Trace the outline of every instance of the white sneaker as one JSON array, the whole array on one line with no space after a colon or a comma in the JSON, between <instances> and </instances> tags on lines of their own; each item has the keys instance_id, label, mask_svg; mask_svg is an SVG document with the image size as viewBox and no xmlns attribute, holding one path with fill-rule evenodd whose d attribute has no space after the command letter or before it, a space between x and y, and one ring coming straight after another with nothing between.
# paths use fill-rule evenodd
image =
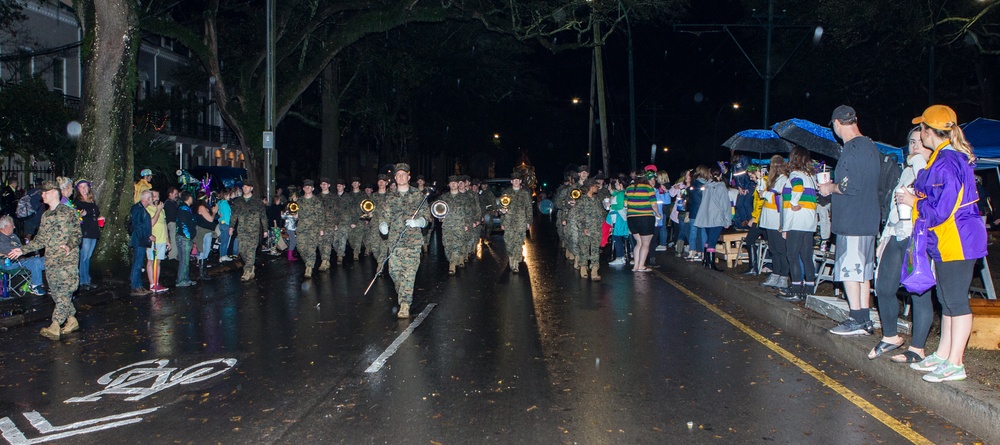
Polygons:
<instances>
[{"instance_id":1,"label":"white sneaker","mask_svg":"<svg viewBox=\"0 0 1000 445\"><path fill-rule=\"evenodd\" d=\"M219 262L227 262L232 261L232 257L230 256L222 256L219 258Z\"/></svg>"},{"instance_id":2,"label":"white sneaker","mask_svg":"<svg viewBox=\"0 0 1000 445\"><path fill-rule=\"evenodd\" d=\"M655 251L666 251L667 249L667 247L663 245L660 245L655 248Z\"/></svg>"},{"instance_id":3,"label":"white sneaker","mask_svg":"<svg viewBox=\"0 0 1000 445\"><path fill-rule=\"evenodd\" d=\"M624 256L620 258L616 259L608 263L609 266L623 266L625 265L625 261Z\"/></svg>"}]
</instances>

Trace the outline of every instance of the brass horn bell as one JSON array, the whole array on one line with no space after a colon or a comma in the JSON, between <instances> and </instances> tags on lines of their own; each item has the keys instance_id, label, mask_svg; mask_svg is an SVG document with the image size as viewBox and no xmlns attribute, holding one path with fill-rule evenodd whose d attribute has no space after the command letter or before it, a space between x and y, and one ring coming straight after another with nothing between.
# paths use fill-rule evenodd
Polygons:
<instances>
[{"instance_id":1,"label":"brass horn bell","mask_svg":"<svg viewBox=\"0 0 1000 445\"><path fill-rule=\"evenodd\" d=\"M430 208L432 216L440 219L445 218L448 212L449 208L448 203L442 200L437 200L431 204Z\"/></svg>"},{"instance_id":2,"label":"brass horn bell","mask_svg":"<svg viewBox=\"0 0 1000 445\"><path fill-rule=\"evenodd\" d=\"M580 198L582 195L582 193L580 189L573 189L570 193L570 197L575 200Z\"/></svg>"},{"instance_id":3,"label":"brass horn bell","mask_svg":"<svg viewBox=\"0 0 1000 445\"><path fill-rule=\"evenodd\" d=\"M372 200L368 199L365 199L360 202L360 207L364 213L372 213L375 209L375 204Z\"/></svg>"},{"instance_id":4,"label":"brass horn bell","mask_svg":"<svg viewBox=\"0 0 1000 445\"><path fill-rule=\"evenodd\" d=\"M287 206L287 210L289 213L296 214L299 210L299 205L295 202L289 202Z\"/></svg>"}]
</instances>

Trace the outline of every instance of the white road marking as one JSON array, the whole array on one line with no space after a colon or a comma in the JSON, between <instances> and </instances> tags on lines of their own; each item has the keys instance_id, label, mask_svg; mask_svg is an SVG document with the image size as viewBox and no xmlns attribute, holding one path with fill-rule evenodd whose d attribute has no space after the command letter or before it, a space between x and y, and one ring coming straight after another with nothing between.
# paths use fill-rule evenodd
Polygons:
<instances>
[{"instance_id":1,"label":"white road marking","mask_svg":"<svg viewBox=\"0 0 1000 445\"><path fill-rule=\"evenodd\" d=\"M401 345L429 314L437 304L435 303L429 303L426 307L415 319L388 347L365 371L365 373L374 373L379 371L390 357L396 352Z\"/></svg>"},{"instance_id":2,"label":"white road marking","mask_svg":"<svg viewBox=\"0 0 1000 445\"><path fill-rule=\"evenodd\" d=\"M60 431L64 432L45 435L29 439L17 428L9 417L0 418L0 429L4 438L12 445L28 445L46 442L108 429L140 422L144 419L136 416L147 414L156 411L159 407L152 408L68 424L63 426L54 426L39 413L34 411L23 413L24 417L41 433L45 434ZM109 423L100 423L110 420L119 420Z\"/></svg>"}]
</instances>

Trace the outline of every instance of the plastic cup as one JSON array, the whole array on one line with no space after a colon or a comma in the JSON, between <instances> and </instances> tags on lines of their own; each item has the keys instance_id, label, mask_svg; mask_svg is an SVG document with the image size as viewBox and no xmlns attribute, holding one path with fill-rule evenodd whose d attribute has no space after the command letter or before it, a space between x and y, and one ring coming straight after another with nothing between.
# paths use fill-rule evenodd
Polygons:
<instances>
[{"instance_id":1,"label":"plastic cup","mask_svg":"<svg viewBox=\"0 0 1000 445\"><path fill-rule=\"evenodd\" d=\"M832 181L831 176L831 172L827 172L823 171L825 172L820 172L816 175L818 183L823 184L829 183Z\"/></svg>"},{"instance_id":2,"label":"plastic cup","mask_svg":"<svg viewBox=\"0 0 1000 445\"><path fill-rule=\"evenodd\" d=\"M99 227L102 228L105 226L105 217L102 216L97 218L97 222Z\"/></svg>"}]
</instances>

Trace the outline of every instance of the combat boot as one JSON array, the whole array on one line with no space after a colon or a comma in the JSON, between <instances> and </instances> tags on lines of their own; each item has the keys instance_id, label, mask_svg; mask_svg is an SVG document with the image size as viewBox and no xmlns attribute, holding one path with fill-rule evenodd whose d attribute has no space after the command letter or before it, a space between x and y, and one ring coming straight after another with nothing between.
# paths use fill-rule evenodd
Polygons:
<instances>
[{"instance_id":1,"label":"combat boot","mask_svg":"<svg viewBox=\"0 0 1000 445\"><path fill-rule=\"evenodd\" d=\"M590 277L592 281L601 281L602 277L598 274L599 266L596 265L591 267L590 272Z\"/></svg>"},{"instance_id":2,"label":"combat boot","mask_svg":"<svg viewBox=\"0 0 1000 445\"><path fill-rule=\"evenodd\" d=\"M329 260L323 259L318 269L320 271L326 271L330 269L330 264Z\"/></svg>"},{"instance_id":3,"label":"combat boot","mask_svg":"<svg viewBox=\"0 0 1000 445\"><path fill-rule=\"evenodd\" d=\"M579 258L576 258L574 261L574 268L577 269L581 269L581 267L580 263Z\"/></svg>"},{"instance_id":4,"label":"combat boot","mask_svg":"<svg viewBox=\"0 0 1000 445\"><path fill-rule=\"evenodd\" d=\"M456 273L456 266L454 262L450 262L449 265L449 275L455 275Z\"/></svg>"},{"instance_id":5,"label":"combat boot","mask_svg":"<svg viewBox=\"0 0 1000 445\"><path fill-rule=\"evenodd\" d=\"M73 316L69 316L64 325L60 331L61 334L64 335L71 333L79 329L79 325L78 320Z\"/></svg>"},{"instance_id":6,"label":"combat boot","mask_svg":"<svg viewBox=\"0 0 1000 445\"><path fill-rule=\"evenodd\" d=\"M60 327L57 321L53 321L49 327L41 329L40 332L41 335L51 340L56 341L60 340Z\"/></svg>"},{"instance_id":7,"label":"combat boot","mask_svg":"<svg viewBox=\"0 0 1000 445\"><path fill-rule=\"evenodd\" d=\"M567 251L567 259L569 259L571 261L576 261L576 258L574 254L568 250Z\"/></svg>"},{"instance_id":8,"label":"combat boot","mask_svg":"<svg viewBox=\"0 0 1000 445\"><path fill-rule=\"evenodd\" d=\"M408 319L409 317L409 306L411 306L407 303L401 303L398 311L397 316L400 319Z\"/></svg>"},{"instance_id":9,"label":"combat boot","mask_svg":"<svg viewBox=\"0 0 1000 445\"><path fill-rule=\"evenodd\" d=\"M585 267L580 267L579 269L581 278L588 278L588 269Z\"/></svg>"},{"instance_id":10,"label":"combat boot","mask_svg":"<svg viewBox=\"0 0 1000 445\"><path fill-rule=\"evenodd\" d=\"M353 255L353 261L358 262L359 260L359 252L355 252Z\"/></svg>"},{"instance_id":11,"label":"combat boot","mask_svg":"<svg viewBox=\"0 0 1000 445\"><path fill-rule=\"evenodd\" d=\"M337 265L342 265L343 263L343 257L344 256L340 255L338 256L337 257Z\"/></svg>"},{"instance_id":12,"label":"combat boot","mask_svg":"<svg viewBox=\"0 0 1000 445\"><path fill-rule=\"evenodd\" d=\"M304 274L304 278L311 278L312 276L312 269L311 267L307 267L305 270Z\"/></svg>"}]
</instances>

